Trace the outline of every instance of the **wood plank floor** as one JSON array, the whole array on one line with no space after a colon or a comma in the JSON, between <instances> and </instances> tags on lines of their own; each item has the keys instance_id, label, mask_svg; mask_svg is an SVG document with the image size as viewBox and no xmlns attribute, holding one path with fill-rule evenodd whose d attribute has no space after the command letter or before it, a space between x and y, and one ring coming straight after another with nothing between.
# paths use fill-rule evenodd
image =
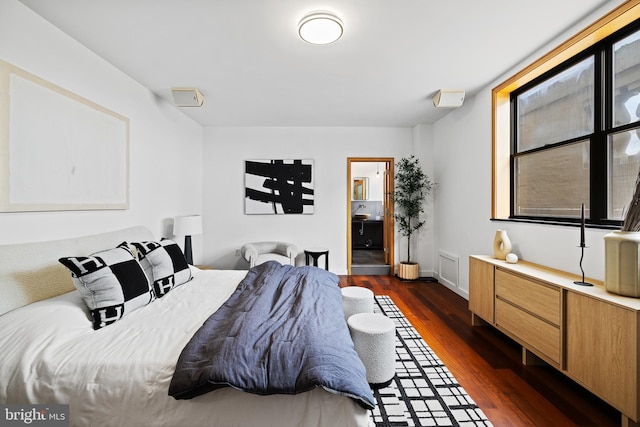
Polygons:
<instances>
[{"instance_id":1,"label":"wood plank floor","mask_svg":"<svg viewBox=\"0 0 640 427\"><path fill-rule=\"evenodd\" d=\"M392 276L340 276L340 286L361 286L369 288L377 295L389 295L433 350L441 359L495 426L517 427L522 426L550 427L567 426L593 426L604 427L621 425L620 413L549 366L525 366L521 364L521 347L492 327L473 327L467 301L444 286L437 283L421 282L404 282Z\"/></svg>"}]
</instances>

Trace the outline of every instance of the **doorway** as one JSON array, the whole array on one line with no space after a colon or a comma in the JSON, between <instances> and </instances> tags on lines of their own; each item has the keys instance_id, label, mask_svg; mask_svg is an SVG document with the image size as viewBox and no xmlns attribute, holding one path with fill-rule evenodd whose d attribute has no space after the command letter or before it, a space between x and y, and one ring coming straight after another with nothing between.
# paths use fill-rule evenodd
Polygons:
<instances>
[{"instance_id":1,"label":"doorway","mask_svg":"<svg viewBox=\"0 0 640 427\"><path fill-rule=\"evenodd\" d=\"M394 231L393 204L391 200L391 189L393 188L394 158L348 158L347 185L348 192L347 215L347 264L348 274L367 274L394 275Z\"/></svg>"}]
</instances>

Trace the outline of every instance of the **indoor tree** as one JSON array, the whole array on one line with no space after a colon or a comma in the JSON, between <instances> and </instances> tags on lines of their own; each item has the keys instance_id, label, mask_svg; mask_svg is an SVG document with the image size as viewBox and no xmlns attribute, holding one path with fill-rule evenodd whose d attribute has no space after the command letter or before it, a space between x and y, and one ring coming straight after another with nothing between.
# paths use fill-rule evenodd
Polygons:
<instances>
[{"instance_id":1,"label":"indoor tree","mask_svg":"<svg viewBox=\"0 0 640 427\"><path fill-rule=\"evenodd\" d=\"M417 263L411 262L411 238L414 232L418 231L427 221L420 218L420 214L424 213L424 203L432 188L433 184L422 170L419 159L412 155L408 157L403 158L396 163L396 171L394 179L394 189L392 193L392 198L396 207L394 217L400 231L403 236L407 237L407 260L400 263L403 264L408 264L417 266ZM417 278L417 273L419 269L415 267L415 277L405 277L408 278Z\"/></svg>"}]
</instances>

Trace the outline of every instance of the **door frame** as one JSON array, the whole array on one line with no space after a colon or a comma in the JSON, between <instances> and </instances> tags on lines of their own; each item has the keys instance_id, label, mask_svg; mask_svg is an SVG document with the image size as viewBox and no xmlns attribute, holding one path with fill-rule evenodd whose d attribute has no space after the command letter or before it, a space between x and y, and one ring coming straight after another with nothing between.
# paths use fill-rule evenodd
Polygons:
<instances>
[{"instance_id":1,"label":"door frame","mask_svg":"<svg viewBox=\"0 0 640 427\"><path fill-rule=\"evenodd\" d=\"M351 183L352 179L351 168L352 163L364 162L369 163L384 163L385 167L383 172L384 186L383 238L384 242L385 257L390 267L390 274L392 277L395 273L395 242L394 238L395 234L394 229L394 205L391 199L391 192L394 187L394 157L349 157L347 160L347 209L346 217L347 227L347 274L351 276L352 256L352 198Z\"/></svg>"}]
</instances>

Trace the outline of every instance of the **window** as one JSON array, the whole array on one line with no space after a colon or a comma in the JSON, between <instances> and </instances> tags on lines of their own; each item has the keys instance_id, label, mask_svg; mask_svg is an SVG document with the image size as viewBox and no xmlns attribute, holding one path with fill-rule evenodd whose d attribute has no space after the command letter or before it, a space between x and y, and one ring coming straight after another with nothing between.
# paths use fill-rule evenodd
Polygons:
<instances>
[{"instance_id":1,"label":"window","mask_svg":"<svg viewBox=\"0 0 640 427\"><path fill-rule=\"evenodd\" d=\"M608 218L620 220L624 217L624 208L629 201L634 188L640 161L640 29L630 35L614 43L612 51L613 61L613 130L608 136L609 166L608 189L609 193Z\"/></svg>"},{"instance_id":2,"label":"window","mask_svg":"<svg viewBox=\"0 0 640 427\"><path fill-rule=\"evenodd\" d=\"M589 223L604 226L619 225L634 191L640 165L640 21L636 21L560 63L550 70L510 92L511 141L510 172L510 218L539 221L574 222L580 217L583 202Z\"/></svg>"},{"instance_id":3,"label":"window","mask_svg":"<svg viewBox=\"0 0 640 427\"><path fill-rule=\"evenodd\" d=\"M600 43L609 43L608 61L618 60L617 70L623 67L621 49L632 40L640 22L640 0L629 0L620 4L604 16L585 28L494 88L491 93L492 111L492 172L491 219L510 220L521 218L547 222L578 223L576 207L570 206L576 216L564 216L557 214L531 217L531 210L515 215L515 184L512 180L515 164L514 154L519 154L518 165L521 169L521 177L525 180L525 173L536 173L534 157L525 158L525 152L535 153L521 144L520 152L514 151L515 118L512 114L512 99L515 92L523 93L551 77L564 71L593 55L594 59L594 85L602 76L602 58L596 52ZM621 214L622 208L629 198L619 182L634 182L636 177L625 169L636 167L633 163L634 157L619 157L620 151L633 153L639 142L632 140L639 135L632 131L638 128L637 122L630 122L625 125L619 124L624 118L624 111L613 112L615 102L610 101L609 122L605 122L599 100L616 98L615 90L627 84L611 70L609 83L599 86L605 93L599 94L598 89L594 89L594 120L601 120L594 123L593 134L584 136L588 142L581 144L587 155L583 160L588 161L589 179L583 182L588 190L571 187L574 192L588 193L588 223L601 222L603 226L615 227L621 222L615 218ZM566 137L548 145L548 141L538 146L539 151L548 148L571 150L570 144L580 145L580 137ZM536 196L536 181L529 181L530 198ZM606 174L598 181L594 181L593 174L597 170L604 170ZM594 194L606 198L604 204L595 200ZM537 158L538 164L546 165L544 158ZM564 185L566 180L558 178L556 182ZM577 160L571 167L578 168ZM568 126L562 128L566 135ZM521 200L520 207L528 201ZM612 61L607 68L614 68ZM636 25L635 31L629 26ZM529 142L536 143L535 137ZM592 154L596 149L596 157Z\"/></svg>"}]
</instances>

